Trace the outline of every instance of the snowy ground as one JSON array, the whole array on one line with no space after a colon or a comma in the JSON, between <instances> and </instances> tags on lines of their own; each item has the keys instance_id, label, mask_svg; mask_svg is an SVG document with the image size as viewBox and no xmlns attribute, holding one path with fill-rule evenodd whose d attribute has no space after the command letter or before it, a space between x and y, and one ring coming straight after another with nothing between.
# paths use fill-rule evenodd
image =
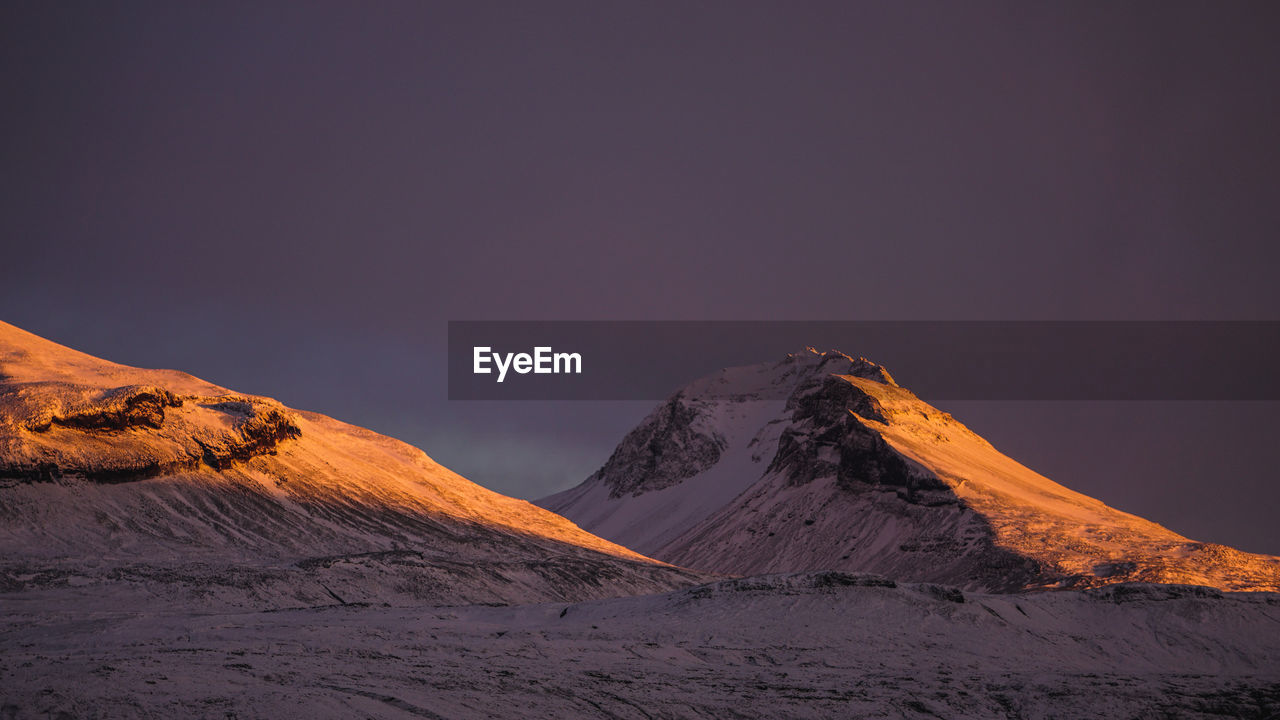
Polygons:
<instances>
[{"instance_id":1,"label":"snowy ground","mask_svg":"<svg viewBox=\"0 0 1280 720\"><path fill-rule=\"evenodd\" d=\"M1171 586L1116 586L1093 591L1000 595L963 594L933 585L899 585L865 576L824 573L734 580L659 595L565 604L446 607L331 606L274 611L210 614L95 603L71 590L0 595L0 717L282 717L473 718L506 717L728 718L889 717L896 718L1275 717L1280 711L1280 595L1224 594L1208 589Z\"/></svg>"}]
</instances>

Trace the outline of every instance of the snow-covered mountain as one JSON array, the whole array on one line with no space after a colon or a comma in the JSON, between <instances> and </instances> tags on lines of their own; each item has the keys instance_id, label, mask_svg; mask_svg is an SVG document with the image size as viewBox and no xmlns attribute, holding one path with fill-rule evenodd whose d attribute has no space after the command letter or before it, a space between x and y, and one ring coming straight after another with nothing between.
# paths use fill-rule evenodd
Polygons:
<instances>
[{"instance_id":1,"label":"snow-covered mountain","mask_svg":"<svg viewBox=\"0 0 1280 720\"><path fill-rule=\"evenodd\" d=\"M135 369L103 362L0 323L0 718L117 717L704 717L1272 717L1280 704L1278 595L1172 585L1125 584L1076 592L992 594L837 570L722 579L661 564L595 536L543 509L484 490L397 441L265 398L235 393L178 372ZM951 577L999 588L1048 582L1050 564L1133 546L1144 554L1110 578L1150 574L1156 557L1168 557L1169 576L1200 566L1205 547L1076 495L1014 464L896 386L881 367L841 356L804 354L775 365L730 370L687 387L634 431L576 500L594 500L617 534L728 565L732 562L826 563L837 552L900 575ZM1236 558L1223 548L1218 555L1263 577L1270 558ZM1083 521L1077 545L1061 545L1066 513ZM1036 536L1059 544L1050 555L1026 545ZM980 480L947 474L943 467L985 473Z\"/></svg>"},{"instance_id":2,"label":"snow-covered mountain","mask_svg":"<svg viewBox=\"0 0 1280 720\"><path fill-rule=\"evenodd\" d=\"M236 393L180 372L132 368L94 358L0 322L0 593L72 591L120 602L162 596L201 607L292 607L316 604L377 602L490 603L572 600L668 590L689 585L700 576L653 561L584 531L565 519L525 502L488 491L443 467L412 446L318 414L290 409L269 398Z\"/></svg>"},{"instance_id":3,"label":"snow-covered mountain","mask_svg":"<svg viewBox=\"0 0 1280 720\"><path fill-rule=\"evenodd\" d=\"M1197 584L1232 590L1280 590L1280 558L1241 552L1225 546L1191 541L1165 528L1063 487L1008 458L959 422L898 385L884 368L864 359L806 349L779 362L725 370L692 383L670 397L627 435L603 467L579 486L537 502L590 531L658 559L699 570L739 575L820 570L872 571L902 580L938 582L975 590L1008 591L1031 588L1082 588L1129 581Z\"/></svg>"}]
</instances>

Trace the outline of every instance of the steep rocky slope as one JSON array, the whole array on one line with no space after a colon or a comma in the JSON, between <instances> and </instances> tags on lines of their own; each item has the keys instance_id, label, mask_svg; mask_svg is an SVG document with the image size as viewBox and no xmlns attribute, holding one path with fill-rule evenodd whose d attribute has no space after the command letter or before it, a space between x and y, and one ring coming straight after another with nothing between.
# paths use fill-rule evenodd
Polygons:
<instances>
[{"instance_id":1,"label":"steep rocky slope","mask_svg":"<svg viewBox=\"0 0 1280 720\"><path fill-rule=\"evenodd\" d=\"M235 393L180 372L132 368L99 360L0 322L0 593L33 592L58 588L143 602L158 596L206 607L269 607L368 602L496 603L567 600L661 591L690 584L699 576L658 563L586 532L565 519L525 502L487 491L443 467L412 446L317 414L292 410L271 399Z\"/></svg>"},{"instance_id":2,"label":"steep rocky slope","mask_svg":"<svg viewBox=\"0 0 1280 720\"><path fill-rule=\"evenodd\" d=\"M607 463L582 485L538 502L591 531L667 562L709 571L741 575L828 569L875 572L906 580L938 582L974 589L1009 591L1030 588L1082 588L1127 581L1198 584L1233 590L1280 590L1280 559L1195 541L1059 485L1012 460L951 417L898 386L885 369L866 360L808 350L775 363L727 370L690 384L666 401L624 439Z\"/></svg>"}]
</instances>

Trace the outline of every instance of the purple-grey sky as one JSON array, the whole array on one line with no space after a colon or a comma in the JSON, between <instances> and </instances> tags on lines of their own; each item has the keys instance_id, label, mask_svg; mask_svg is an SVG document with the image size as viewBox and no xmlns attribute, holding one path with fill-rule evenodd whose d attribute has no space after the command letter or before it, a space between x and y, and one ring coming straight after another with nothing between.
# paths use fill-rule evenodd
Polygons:
<instances>
[{"instance_id":1,"label":"purple-grey sky","mask_svg":"<svg viewBox=\"0 0 1280 720\"><path fill-rule=\"evenodd\" d=\"M127 364L177 367L240 390L263 393L404 438L477 481L516 495L537 496L585 478L648 407L633 403L450 403L445 400L443 337L448 319L1280 319L1280 285L1275 280L1280 219L1280 49L1276 3L763 3L9 2L0 7L0 304L4 319L68 345ZM1022 461L1064 483L1195 537L1280 554L1280 534L1267 510L1280 504L1270 445L1278 427L1273 403L973 404L948 408ZM842 348L874 358L876 348Z\"/></svg>"}]
</instances>

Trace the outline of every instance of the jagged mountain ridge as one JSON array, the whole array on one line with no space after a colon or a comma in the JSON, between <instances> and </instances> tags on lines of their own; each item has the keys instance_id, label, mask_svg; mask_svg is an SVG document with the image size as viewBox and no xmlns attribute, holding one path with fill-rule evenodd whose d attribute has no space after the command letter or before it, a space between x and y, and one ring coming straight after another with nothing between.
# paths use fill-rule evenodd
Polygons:
<instances>
[{"instance_id":1,"label":"jagged mountain ridge","mask_svg":"<svg viewBox=\"0 0 1280 720\"><path fill-rule=\"evenodd\" d=\"M666 590L690 584L701 576L659 563L581 530L565 519L523 501L493 493L440 466L417 448L319 414L290 409L269 398L236 393L178 371L136 369L88 356L0 322L0 572L0 592L31 592L70 587L140 599L157 594L208 606L272 607L361 602L499 603L581 599Z\"/></svg>"},{"instance_id":2,"label":"jagged mountain ridge","mask_svg":"<svg viewBox=\"0 0 1280 720\"><path fill-rule=\"evenodd\" d=\"M578 486L538 502L598 534L673 564L721 573L745 575L832 569L881 573L901 580L939 582L975 590L1010 591L1031 588L1083 588L1128 581L1207 585L1230 590L1280 590L1280 559L1198 542L1061 486L1008 458L945 412L932 407L895 382L885 369L865 359L809 349L778 362L725 370L683 387L629 434L603 468Z\"/></svg>"}]
</instances>

